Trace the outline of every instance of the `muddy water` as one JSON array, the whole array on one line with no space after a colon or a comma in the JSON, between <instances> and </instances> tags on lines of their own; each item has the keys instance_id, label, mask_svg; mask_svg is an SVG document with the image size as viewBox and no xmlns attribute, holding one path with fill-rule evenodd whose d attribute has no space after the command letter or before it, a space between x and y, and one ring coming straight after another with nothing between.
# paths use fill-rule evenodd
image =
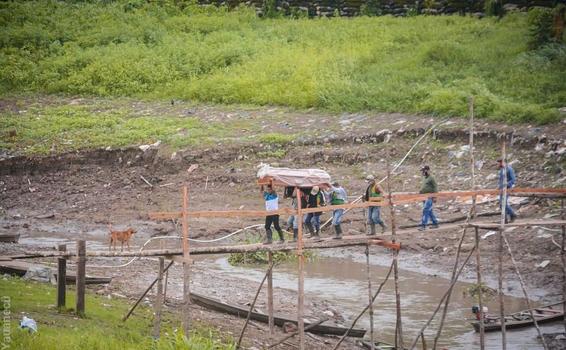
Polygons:
<instances>
[{"instance_id":1,"label":"muddy water","mask_svg":"<svg viewBox=\"0 0 566 350\"><path fill-rule=\"evenodd\" d=\"M344 316L347 325L367 303L368 298L366 266L362 263L340 258L323 257L306 264L305 279L305 291L307 295L327 300ZM410 343L424 323L429 318L449 284L447 279L401 270L399 283L402 301L403 330L405 341ZM470 310L475 301L465 293L471 285L467 283L457 283L451 299L450 309L447 316L440 345L450 349L479 349L479 336L465 319L473 317ZM375 304L375 334L378 339L392 342L394 338L395 316L395 298L392 278L386 284ZM211 258L207 264L209 268L258 283L264 277L264 269L249 267L234 267L229 265L226 258ZM536 339L536 331L533 327L522 330L507 331L508 349L543 349ZM296 264L287 264L277 267L274 273L274 287L296 290L297 286ZM371 270L374 289L378 286L387 273L388 267L372 265ZM506 297L506 312L518 311L527 307L525 302L518 298ZM486 334L487 349L501 349L500 333L496 332ZM561 323L543 326L543 332L556 332L562 329ZM498 313L497 300L490 300L487 305L491 313ZM369 328L369 317L363 317L359 322L359 326ZM434 335L433 331L427 331L427 338L430 343ZM434 321L430 328L435 329L438 323Z\"/></svg>"}]
</instances>

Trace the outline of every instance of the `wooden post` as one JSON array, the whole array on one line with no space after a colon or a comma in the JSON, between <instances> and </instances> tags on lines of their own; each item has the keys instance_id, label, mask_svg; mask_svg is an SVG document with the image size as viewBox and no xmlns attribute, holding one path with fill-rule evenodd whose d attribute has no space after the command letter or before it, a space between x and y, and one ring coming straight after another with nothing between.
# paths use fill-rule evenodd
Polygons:
<instances>
[{"instance_id":1,"label":"wooden post","mask_svg":"<svg viewBox=\"0 0 566 350\"><path fill-rule=\"evenodd\" d=\"M394 281L396 305L396 310L395 347L399 349L404 349L402 327L401 304L401 300L399 286L398 259L399 250L395 250L393 257L393 263ZM392 237L392 242L396 243L396 226L395 211L392 199L390 157L389 151L387 157L387 187L389 207L390 209Z\"/></svg>"},{"instance_id":2,"label":"wooden post","mask_svg":"<svg viewBox=\"0 0 566 350\"><path fill-rule=\"evenodd\" d=\"M183 244L183 299L182 322L184 334L187 339L189 338L190 330L190 260L188 223L188 188L185 184L183 188L183 205L182 222Z\"/></svg>"},{"instance_id":3,"label":"wooden post","mask_svg":"<svg viewBox=\"0 0 566 350\"><path fill-rule=\"evenodd\" d=\"M366 254L366 266L368 285L369 314L370 322L370 349L373 350L375 349L374 336L374 319L373 300L371 280L370 264L369 253L369 245L366 245L365 256Z\"/></svg>"},{"instance_id":4,"label":"wooden post","mask_svg":"<svg viewBox=\"0 0 566 350\"><path fill-rule=\"evenodd\" d=\"M353 321L348 330L344 333L336 344L332 349L333 350L334 350L338 349L340 345L344 340L345 338L354 327L355 326L357 322L362 316L369 308L370 304L368 304L358 315ZM383 281L378 288L371 301L373 303L377 297L388 280L390 276L393 269L393 260L386 275L386 276Z\"/></svg>"},{"instance_id":5,"label":"wooden post","mask_svg":"<svg viewBox=\"0 0 566 350\"><path fill-rule=\"evenodd\" d=\"M273 293L273 270L271 269L268 273L267 295L268 299L267 301L268 317L268 321L270 337L272 338L274 334L274 316ZM268 263L270 266L273 265L273 254L270 250L268 253Z\"/></svg>"},{"instance_id":6,"label":"wooden post","mask_svg":"<svg viewBox=\"0 0 566 350\"><path fill-rule=\"evenodd\" d=\"M297 214L299 222L298 227L298 240L297 245L298 267L298 308L297 317L299 336L299 349L304 350L305 348L304 316L304 266L303 243L303 227L302 223L303 219L302 210L302 194L299 188L296 188L297 198Z\"/></svg>"},{"instance_id":7,"label":"wooden post","mask_svg":"<svg viewBox=\"0 0 566 350\"><path fill-rule=\"evenodd\" d=\"M473 97L470 97L469 104L470 117L469 138L470 165L471 167L471 191L475 191L475 173L473 145L473 137L474 133L473 126ZM436 350L438 343L440 339L442 331L447 314L451 296L451 291L447 296L441 317L440 324L433 342L432 350ZM459 263L461 248L465 238L467 228L464 226L458 246L451 278L454 279ZM476 206L476 196L472 196L472 206L467 216L466 223L469 223L470 219L475 216Z\"/></svg>"},{"instance_id":8,"label":"wooden post","mask_svg":"<svg viewBox=\"0 0 566 350\"><path fill-rule=\"evenodd\" d=\"M476 270L478 290L478 296L480 321L480 350L485 350L485 334L484 323L483 300L483 291L481 270L481 266L480 255L481 257L480 248L480 243L479 228L475 227L475 238L476 260Z\"/></svg>"},{"instance_id":9,"label":"wooden post","mask_svg":"<svg viewBox=\"0 0 566 350\"><path fill-rule=\"evenodd\" d=\"M240 349L244 334L250 319L252 313L256 303L257 299L265 281L272 270L274 266L273 264L270 264L257 290L247 315L246 321L242 329L238 340L236 346L236 350Z\"/></svg>"},{"instance_id":10,"label":"wooden post","mask_svg":"<svg viewBox=\"0 0 566 350\"><path fill-rule=\"evenodd\" d=\"M506 140L504 135L502 146L502 161L504 166L503 169L503 186L500 203L501 209L501 220L498 235L498 293L501 329L502 350L506 350L506 333L505 314L503 288L503 230L505 229L507 194L507 171L506 148L505 150Z\"/></svg>"},{"instance_id":11,"label":"wooden post","mask_svg":"<svg viewBox=\"0 0 566 350\"><path fill-rule=\"evenodd\" d=\"M60 310L65 309L66 305L66 263L67 259L63 257L64 258L58 258L58 262L57 285L57 308ZM66 245L61 243L58 247L58 251L62 252L66 251Z\"/></svg>"},{"instance_id":12,"label":"wooden post","mask_svg":"<svg viewBox=\"0 0 566 350\"><path fill-rule=\"evenodd\" d=\"M538 338L541 340L544 350L548 350L548 347L538 323L535 317L534 313L526 287L523 279L516 262L510 245L508 241L504 232L502 233L503 237L512 263L519 280L522 291L527 305L528 311L532 320L534 321L534 325L536 329L538 334Z\"/></svg>"},{"instance_id":13,"label":"wooden post","mask_svg":"<svg viewBox=\"0 0 566 350\"><path fill-rule=\"evenodd\" d=\"M562 224L562 243L561 256L563 272L563 310L566 310L566 226ZM566 213L564 207L564 198L561 201L561 208L562 220L566 220ZM566 312L564 315L564 322L565 334L566 332Z\"/></svg>"},{"instance_id":14,"label":"wooden post","mask_svg":"<svg viewBox=\"0 0 566 350\"><path fill-rule=\"evenodd\" d=\"M86 259L85 255L86 251L86 242L83 240L78 240L77 243L77 255L78 259L77 263L76 280L76 314L82 317L85 313L85 283L86 263Z\"/></svg>"},{"instance_id":15,"label":"wooden post","mask_svg":"<svg viewBox=\"0 0 566 350\"><path fill-rule=\"evenodd\" d=\"M163 285L164 263L164 258L159 256L159 268L157 284L157 291L154 306L154 311L155 315L153 331L152 335L154 339L158 339L160 336L161 314L162 309L163 297Z\"/></svg>"},{"instance_id":16,"label":"wooden post","mask_svg":"<svg viewBox=\"0 0 566 350\"><path fill-rule=\"evenodd\" d=\"M166 271L165 274L165 278L163 294L163 302L166 303L167 295L168 277L169 271Z\"/></svg>"}]
</instances>

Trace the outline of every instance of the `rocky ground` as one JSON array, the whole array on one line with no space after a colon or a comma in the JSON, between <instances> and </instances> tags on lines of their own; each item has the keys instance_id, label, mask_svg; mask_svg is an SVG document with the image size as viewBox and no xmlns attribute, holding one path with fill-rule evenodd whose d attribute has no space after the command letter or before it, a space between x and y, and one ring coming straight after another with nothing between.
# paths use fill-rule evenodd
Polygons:
<instances>
[{"instance_id":1,"label":"rocky ground","mask_svg":"<svg viewBox=\"0 0 566 350\"><path fill-rule=\"evenodd\" d=\"M162 146L88 151L34 158L5 155L0 162L0 232L17 232L22 234L21 244L0 246L0 254L9 254L27 249L51 249L56 242L85 237L93 248L106 249L108 223L117 228L135 227L138 231L133 240L136 246L157 235L175 235L176 228L173 222L154 222L147 217L149 212L178 210L181 205L181 185L189 184L191 209L262 209L262 201L255 181L256 166L261 162L290 167L315 167L325 169L346 188L353 200L365 191L364 176L374 174L379 178L385 177L388 160L393 165L404 156L428 127L440 121L435 118L394 114L346 114L337 116L277 109L234 109L227 112L224 108L142 103L135 104L141 110L165 108L168 113L186 113L186 109L206 121L239 118L246 120L253 119L260 128L236 131L229 141L173 152ZM566 187L565 154L566 123L536 128L528 125L509 126L480 121L476 123L475 175L478 188L495 188L495 160L499 157L501 137L508 137L508 159L518 173L518 187ZM441 190L463 190L472 186L466 120L454 119L441 125L417 146L401 166L394 172L391 187L394 192L418 191L420 183L419 167L426 163L430 165ZM548 302L560 299L562 278L559 243L561 239L558 229L529 228L508 230L507 236L521 272L534 299ZM445 224L441 230L420 232L410 227L420 219L420 206L403 204L397 208L396 221L401 227L398 239L403 247L400 257L400 268L449 277L461 231L457 224ZM194 286L204 293L243 304L251 301L257 286L226 275L215 275L196 260ZM138 261L124 269L92 269L93 273L114 275L113 283L98 292L133 297L139 294L154 276L156 264ZM219 237L242 227L262 223L260 219L196 219L190 222L191 237L205 239ZM560 200L512 198L512 203L521 218L558 218L561 214ZM484 276L489 286L496 287L497 237L490 232L482 232L481 248ZM243 321L195 307L195 317L237 336ZM470 207L470 202L450 200L439 202L435 210L442 221L465 217ZM298 136L286 144L258 144L240 139L267 130ZM314 320L320 312L329 311L340 324L340 312L313 296L307 296L307 317ZM344 228L347 234L362 234L366 231L362 210L354 210L345 217ZM295 291L282 289L277 291L276 310L291 313L297 303ZM506 294L522 295L511 261L505 257ZM253 324L248 346L260 347L266 343L267 331L265 325ZM484 198L478 206L478 213L493 213L497 211L496 198ZM326 348L329 338L309 337L309 348ZM361 253L356 249L339 249L333 255L350 258ZM472 280L475 276L475 261L464 270L464 279ZM464 240L463 252L469 251L474 243L471 231ZM117 264L119 261L99 260L91 264ZM390 220L389 210L383 210L386 221ZM498 220L497 215L481 220ZM181 274L175 267L172 274Z\"/></svg>"}]
</instances>

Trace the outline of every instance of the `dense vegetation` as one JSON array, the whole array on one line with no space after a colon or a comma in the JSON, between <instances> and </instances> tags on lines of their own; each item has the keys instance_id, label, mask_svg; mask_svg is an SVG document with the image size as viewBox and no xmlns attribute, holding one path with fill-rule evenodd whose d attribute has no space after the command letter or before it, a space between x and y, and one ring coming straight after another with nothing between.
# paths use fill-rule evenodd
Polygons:
<instances>
[{"instance_id":1,"label":"dense vegetation","mask_svg":"<svg viewBox=\"0 0 566 350\"><path fill-rule=\"evenodd\" d=\"M4 278L0 284L0 295L2 299L0 310L5 320L9 322L9 328L3 327L4 342L8 341L7 348L14 349L39 350L73 350L80 349L101 350L144 349L167 350L187 350L192 349L209 350L234 349L234 346L223 342L217 333L194 323L195 331L186 343L182 335L175 330L181 323L175 315L166 312L163 319L162 334L159 340L155 341L150 335L152 327L153 310L144 306L138 308L135 315L129 319L127 323L123 323L121 318L128 310L129 304L123 300L109 299L87 293L85 318L76 317L71 310L58 311L53 304L56 299L56 289L51 285L25 281L20 278ZM17 328L22 315L32 318L38 323L38 332L31 334L27 331ZM67 305L74 305L74 293L68 293Z\"/></svg>"},{"instance_id":2,"label":"dense vegetation","mask_svg":"<svg viewBox=\"0 0 566 350\"><path fill-rule=\"evenodd\" d=\"M563 43L546 44L529 51L529 31L526 14L510 14L501 19L493 18L480 19L460 16L377 17L301 19L261 19L250 9L227 10L223 8L189 6L182 9L163 2L125 1L107 2L15 1L0 4L0 94L36 93L186 99L218 103L276 104L302 108L312 107L334 111L356 111L369 110L452 115L465 115L467 95L476 95L478 116L497 120L551 122L561 119L558 110L566 100L566 48Z\"/></svg>"}]
</instances>

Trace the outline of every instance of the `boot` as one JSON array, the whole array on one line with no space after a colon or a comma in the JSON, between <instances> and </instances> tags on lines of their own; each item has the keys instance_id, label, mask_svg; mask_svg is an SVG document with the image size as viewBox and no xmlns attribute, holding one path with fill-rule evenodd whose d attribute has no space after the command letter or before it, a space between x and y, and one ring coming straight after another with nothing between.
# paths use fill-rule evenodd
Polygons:
<instances>
[{"instance_id":1,"label":"boot","mask_svg":"<svg viewBox=\"0 0 566 350\"><path fill-rule=\"evenodd\" d=\"M281 244L285 243L285 240L284 235L282 230L279 230L278 232L279 238L279 242L277 242Z\"/></svg>"},{"instance_id":2,"label":"boot","mask_svg":"<svg viewBox=\"0 0 566 350\"><path fill-rule=\"evenodd\" d=\"M263 244L267 245L272 243L272 233L271 229L267 229L266 232L266 240Z\"/></svg>"},{"instance_id":3,"label":"boot","mask_svg":"<svg viewBox=\"0 0 566 350\"><path fill-rule=\"evenodd\" d=\"M336 240L342 239L342 230L340 225L335 225L334 227L335 231L335 235L334 239L338 239Z\"/></svg>"},{"instance_id":4,"label":"boot","mask_svg":"<svg viewBox=\"0 0 566 350\"><path fill-rule=\"evenodd\" d=\"M385 223L383 222L382 222L378 225L380 225L382 230L382 234L386 233L385 232L387 227Z\"/></svg>"},{"instance_id":5,"label":"boot","mask_svg":"<svg viewBox=\"0 0 566 350\"><path fill-rule=\"evenodd\" d=\"M296 242L298 238L298 230L299 229L295 228L293 230L293 238L292 242Z\"/></svg>"},{"instance_id":6,"label":"boot","mask_svg":"<svg viewBox=\"0 0 566 350\"><path fill-rule=\"evenodd\" d=\"M319 241L321 240L320 235L320 227L315 227L315 232L313 236L313 238L315 241Z\"/></svg>"},{"instance_id":7,"label":"boot","mask_svg":"<svg viewBox=\"0 0 566 350\"><path fill-rule=\"evenodd\" d=\"M376 227L374 226L377 226L373 223L371 223L370 226L370 233L366 234L369 235L375 235L376 233Z\"/></svg>"},{"instance_id":8,"label":"boot","mask_svg":"<svg viewBox=\"0 0 566 350\"><path fill-rule=\"evenodd\" d=\"M305 225L308 230L310 234L308 237L311 238L309 237L313 237L315 236L314 229L312 223L305 223Z\"/></svg>"}]
</instances>

